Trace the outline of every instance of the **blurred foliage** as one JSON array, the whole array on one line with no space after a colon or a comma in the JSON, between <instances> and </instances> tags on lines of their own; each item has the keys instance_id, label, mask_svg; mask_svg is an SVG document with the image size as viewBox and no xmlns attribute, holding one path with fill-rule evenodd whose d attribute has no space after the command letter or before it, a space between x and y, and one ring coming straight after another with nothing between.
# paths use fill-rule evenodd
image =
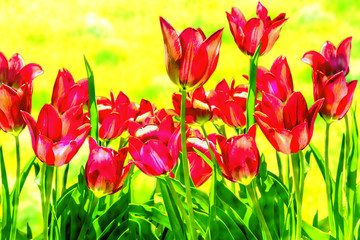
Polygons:
<instances>
[{"instance_id":1,"label":"blurred foliage","mask_svg":"<svg viewBox=\"0 0 360 240\"><path fill-rule=\"evenodd\" d=\"M44 103L50 103L53 85L59 68L67 68L73 75L74 79L78 80L87 76L82 55L86 56L94 72L97 95L108 96L111 88L114 92L124 91L132 101L139 103L142 98L147 98L159 107L171 107L171 97L176 88L168 78L163 61L163 43L159 20L159 15L168 20L179 32L189 26L196 28L201 27L207 36L220 28L225 27L217 70L205 86L206 90L212 89L223 77L229 81L234 77L237 83L246 82L241 75L248 74L249 59L238 50L229 29L225 11L231 11L231 7L238 7L247 18L255 16L257 1L214 0L138 1L113 0L101 1L68 0L51 2L43 0L26 1L22 0L0 0L1 11L0 18L1 39L0 50L9 58L15 53L20 53L27 63L38 63L44 68L44 74L34 80L33 108L32 115L36 117ZM276 57L286 55L293 75L295 90L303 92L309 105L313 103L311 77L311 68L301 61L302 54L310 50L319 51L323 43L328 40L337 45L348 36L353 36L349 75L347 80L360 79L360 29L358 25L360 21L360 5L357 0L342 0L326 1L302 0L294 1L268 0L262 2L267 8L272 19L284 11L289 18L282 30L279 39L270 53L260 58L259 64L269 68ZM324 203L326 198L325 185L316 164L313 160L310 165L311 169L306 180L303 208L304 219L310 223L318 208L320 219L328 213ZM41 223L40 196L31 173L20 199L19 226L25 229L28 221L35 234L41 231ZM0 142L4 147L4 154L9 176L9 186L13 186L15 171L15 142L11 136L0 132ZM142 202L148 199L154 186L149 177L141 175L135 182L135 201ZM277 171L275 152L259 130L257 140L261 152L267 156L268 168L273 171ZM80 166L86 162L88 148L86 142L78 154L71 162L69 184L75 183ZM22 153L22 166L33 155L28 131L26 128L20 136ZM319 117L316 122L315 130L312 142L322 153L325 127L324 123ZM346 126L343 120L332 125L330 140L333 146L340 146L341 136ZM331 147L330 156L335 160L341 150L337 147ZM359 102L360 96L359 87L355 93L354 105ZM331 167L335 170L335 162Z\"/></svg>"}]
</instances>

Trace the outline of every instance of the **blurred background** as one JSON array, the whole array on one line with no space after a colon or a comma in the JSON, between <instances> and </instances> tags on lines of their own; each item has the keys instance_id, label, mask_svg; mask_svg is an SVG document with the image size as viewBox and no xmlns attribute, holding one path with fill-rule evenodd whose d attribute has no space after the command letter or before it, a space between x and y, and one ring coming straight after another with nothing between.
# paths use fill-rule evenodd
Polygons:
<instances>
[{"instance_id":1,"label":"blurred background","mask_svg":"<svg viewBox=\"0 0 360 240\"><path fill-rule=\"evenodd\" d=\"M123 90L133 101L139 103L143 97L160 107L172 107L171 96L178 89L168 78L164 64L163 41L159 21L159 16L166 18L179 33L187 27L202 28L207 37L219 28L224 27L220 57L216 71L205 85L206 92L214 87L224 77L228 82L234 77L237 83L245 82L241 75L248 74L249 59L237 47L230 32L225 12L234 7L239 8L247 19L255 16L257 1L208 0L146 1L142 0L134 1L117 0L99 1L70 0L58 1L32 0L0 0L1 13L0 18L0 49L8 59L15 53L20 53L27 63L39 63L45 72L34 80L33 106L32 115L36 118L42 106L51 102L52 90L59 68L68 68L76 81L86 77L83 56L86 56L94 72L97 96L108 96L111 89L116 93ZM313 103L311 73L311 68L300 60L303 54L311 50L319 51L323 43L329 39L336 47L345 38L353 35L349 75L347 81L360 79L360 5L358 0L334 0L330 2L325 0L307 0L287 1L274 0L261 2L267 8L271 19L284 12L289 19L282 29L279 39L269 53L259 59L259 64L269 69L276 57L283 55L287 57L293 77L295 90L304 93L309 107ZM311 170L306 179L304 196L303 213L305 221L310 222L318 210L320 220L327 215L325 185L316 164L312 158ZM34 173L31 172L21 195L19 215L19 227L25 230L28 222L33 230L34 235L38 235L42 228L40 194L34 181ZM0 132L0 142L3 146L10 187L13 186L16 166L15 159L15 142L12 136ZM345 128L345 120L332 124L330 155L331 167L334 175L340 148L341 136ZM141 174L135 181L135 200L139 202L146 201L152 192L153 184L150 178ZM275 151L259 130L256 142L260 151L265 154L269 169L277 173ZM85 165L88 153L88 147L86 142L78 154L71 162L69 184L75 183L81 165ZM21 142L22 166L33 154L29 133L26 128L20 136ZM312 143L323 153L325 125L322 119L318 116ZM359 86L355 93L353 106L360 101ZM359 110L357 115L360 120Z\"/></svg>"}]
</instances>

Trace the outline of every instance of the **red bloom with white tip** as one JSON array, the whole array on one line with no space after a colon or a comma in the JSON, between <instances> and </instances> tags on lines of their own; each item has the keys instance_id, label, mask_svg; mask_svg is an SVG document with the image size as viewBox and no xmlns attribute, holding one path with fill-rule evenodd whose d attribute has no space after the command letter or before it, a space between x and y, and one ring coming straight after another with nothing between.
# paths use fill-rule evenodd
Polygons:
<instances>
[{"instance_id":1,"label":"red bloom with white tip","mask_svg":"<svg viewBox=\"0 0 360 240\"><path fill-rule=\"evenodd\" d=\"M276 150L286 154L297 153L308 145L311 139L313 132L313 128L316 117L324 101L324 99L317 100L308 110L306 102L303 96L300 92L294 92L289 98L285 104L279 99L271 94L263 93L263 97L261 105L261 111L255 111L254 116L261 129L266 137Z\"/></svg>"},{"instance_id":2,"label":"red bloom with white tip","mask_svg":"<svg viewBox=\"0 0 360 240\"><path fill-rule=\"evenodd\" d=\"M82 104L88 101L88 83L87 79L83 79L75 83L75 82L71 74L68 70L64 68L63 70L59 70L54 86L53 90L52 99L52 104L57 110L61 115L66 111L72 107Z\"/></svg>"},{"instance_id":3,"label":"red bloom with white tip","mask_svg":"<svg viewBox=\"0 0 360 240\"><path fill-rule=\"evenodd\" d=\"M29 113L23 112L21 113L29 129L32 141L32 147L37 157L48 165L61 166L69 162L76 154L88 135L91 127L89 124L83 124L83 116L82 105L75 106L63 113L60 118L58 111L51 105L47 104L41 109L37 123Z\"/></svg>"},{"instance_id":4,"label":"red bloom with white tip","mask_svg":"<svg viewBox=\"0 0 360 240\"><path fill-rule=\"evenodd\" d=\"M243 134L232 137L228 139L221 135L217 135L216 138L221 150L222 158L217 160L222 171L223 176L229 180L233 182L239 182L246 185L250 183L253 178L256 177L259 171L260 163L260 156L255 140L256 126L254 125L249 129L248 134Z\"/></svg>"},{"instance_id":5,"label":"red bloom with white tip","mask_svg":"<svg viewBox=\"0 0 360 240\"><path fill-rule=\"evenodd\" d=\"M178 160L180 135L180 128L175 130L173 121L171 116L167 116L159 124L150 124L142 126L134 122L129 122L129 132L131 136L129 138L129 151L134 160L134 164L142 171L149 176L159 176L168 173L173 170Z\"/></svg>"},{"instance_id":6,"label":"red bloom with white tip","mask_svg":"<svg viewBox=\"0 0 360 240\"><path fill-rule=\"evenodd\" d=\"M192 88L197 88L205 84L216 68L219 56L219 51L220 47L223 28L217 31L207 38L205 36L201 29L187 28L179 35L173 27L164 19L160 17L161 28L163 34L165 53L165 61L167 73L172 81L181 88L191 89Z\"/></svg>"},{"instance_id":7,"label":"red bloom with white tip","mask_svg":"<svg viewBox=\"0 0 360 240\"><path fill-rule=\"evenodd\" d=\"M186 123L192 124L194 123L203 124L212 119L213 114L210 103L208 100L203 87L200 87L187 93L186 104L186 112L185 110L186 115L185 120L186 118ZM181 110L181 93L174 93L172 99L173 100L174 112L175 115L180 116Z\"/></svg>"},{"instance_id":8,"label":"red bloom with white tip","mask_svg":"<svg viewBox=\"0 0 360 240\"><path fill-rule=\"evenodd\" d=\"M25 123L21 115L21 111L31 112L31 107L33 88L32 82L34 78L43 73L42 69L39 65L32 63L25 65L23 58L18 54L16 54L7 61L6 57L0 51L0 128L4 131L12 134L17 135L24 129Z\"/></svg>"},{"instance_id":9,"label":"red bloom with white tip","mask_svg":"<svg viewBox=\"0 0 360 240\"><path fill-rule=\"evenodd\" d=\"M89 189L93 191L96 196L100 198L105 195L113 194L120 190L123 186L125 180L128 175L131 166L131 162L125 166L124 165L128 151L128 148L122 148L118 152L110 148L102 147L97 145L96 141L91 137L89 138L90 152L89 157L85 169L85 177L86 183Z\"/></svg>"},{"instance_id":10,"label":"red bloom with white tip","mask_svg":"<svg viewBox=\"0 0 360 240\"><path fill-rule=\"evenodd\" d=\"M352 37L348 37L341 42L337 48L330 42L328 41L324 43L319 53L315 51L310 51L304 54L302 61L310 65L313 69L313 71L320 71L328 77L335 74L339 72L343 72L345 76L349 73L349 63L350 59L351 43Z\"/></svg>"},{"instance_id":11,"label":"red bloom with white tip","mask_svg":"<svg viewBox=\"0 0 360 240\"><path fill-rule=\"evenodd\" d=\"M279 37L280 32L283 25L286 21L284 12L272 20L268 15L268 11L259 1L257 8L257 18L252 18L247 21L244 16L240 10L236 8L232 8L231 14L227 12L227 16L229 23L230 29L237 45L242 52L250 56L253 56L260 43L261 43L260 55L263 55L270 51L276 41Z\"/></svg>"},{"instance_id":12,"label":"red bloom with white tip","mask_svg":"<svg viewBox=\"0 0 360 240\"><path fill-rule=\"evenodd\" d=\"M279 56L274 62L269 72L265 67L258 67L257 76L257 88L261 91L271 94L282 100L284 103L288 99L293 92L293 84L292 77L289 66L285 57Z\"/></svg>"},{"instance_id":13,"label":"red bloom with white tip","mask_svg":"<svg viewBox=\"0 0 360 240\"><path fill-rule=\"evenodd\" d=\"M324 98L324 102L319 112L323 119L329 123L335 120L339 120L344 117L350 108L352 102L355 89L357 85L357 80L352 81L347 83L345 77L344 73L342 71L332 76L328 77L320 71L315 71L317 72L313 72L314 98L316 100Z\"/></svg>"}]
</instances>

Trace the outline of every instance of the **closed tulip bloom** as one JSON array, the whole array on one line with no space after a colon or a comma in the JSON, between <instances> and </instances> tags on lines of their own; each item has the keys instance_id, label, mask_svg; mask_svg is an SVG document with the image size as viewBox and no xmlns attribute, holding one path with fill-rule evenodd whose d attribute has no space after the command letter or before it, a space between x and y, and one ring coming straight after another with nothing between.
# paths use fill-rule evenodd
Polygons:
<instances>
[{"instance_id":1,"label":"closed tulip bloom","mask_svg":"<svg viewBox=\"0 0 360 240\"><path fill-rule=\"evenodd\" d=\"M252 180L258 174L260 165L260 156L255 140L256 126L254 125L249 129L248 134L243 134L232 137L228 139L221 135L217 135L217 141L221 150L222 156L218 162L221 169L224 177L233 182L239 182L245 185L249 184Z\"/></svg>"},{"instance_id":2,"label":"closed tulip bloom","mask_svg":"<svg viewBox=\"0 0 360 240\"><path fill-rule=\"evenodd\" d=\"M283 25L286 21L284 12L272 20L268 15L267 9L259 2L258 4L256 13L258 17L256 18L252 18L247 21L244 16L240 10L234 7L231 12L226 14L229 22L230 29L236 43L240 50L246 55L253 56L260 43L261 43L260 55L263 55L270 51L276 41L279 37L280 32Z\"/></svg>"},{"instance_id":3,"label":"closed tulip bloom","mask_svg":"<svg viewBox=\"0 0 360 240\"><path fill-rule=\"evenodd\" d=\"M186 106L186 112L185 110L186 115L185 120L186 118L186 123L191 124L197 123L199 124L203 124L212 119L213 113L211 107L206 95L203 87L199 87L193 91L187 93ZM173 113L178 116L180 116L181 110L181 93L174 93L172 98L174 109L175 110Z\"/></svg>"},{"instance_id":4,"label":"closed tulip bloom","mask_svg":"<svg viewBox=\"0 0 360 240\"><path fill-rule=\"evenodd\" d=\"M217 31L207 38L205 36L201 29L187 28L179 35L173 27L164 19L160 17L161 28L162 30L164 42L165 62L167 72L171 80L182 89L190 89L197 88L205 84L216 68L219 56L219 51L220 47L223 28Z\"/></svg>"},{"instance_id":5,"label":"closed tulip bloom","mask_svg":"<svg viewBox=\"0 0 360 240\"><path fill-rule=\"evenodd\" d=\"M134 163L141 171L150 176L159 176L168 173L173 170L178 160L180 135L180 127L175 132L173 121L171 116L167 116L162 122L157 125L155 124L151 124L143 126L129 124L129 132L131 135L129 138L129 151L134 161Z\"/></svg>"},{"instance_id":6,"label":"closed tulip bloom","mask_svg":"<svg viewBox=\"0 0 360 240\"><path fill-rule=\"evenodd\" d=\"M98 146L95 140L91 137L89 138L90 152L89 157L85 167L85 177L86 183L89 189L93 191L95 195L99 198L103 196L113 194L120 190L123 186L125 180L128 175L131 166L131 162L125 166L124 165L128 151L128 148L122 148L118 152L110 148L102 147Z\"/></svg>"},{"instance_id":7,"label":"closed tulip bloom","mask_svg":"<svg viewBox=\"0 0 360 240\"><path fill-rule=\"evenodd\" d=\"M88 83L87 79L83 79L75 83L75 82L71 74L67 69L63 68L63 70L59 70L54 86L53 90L52 99L52 104L57 110L61 115L66 111L72 107L82 104L86 103L88 100Z\"/></svg>"},{"instance_id":8,"label":"closed tulip bloom","mask_svg":"<svg viewBox=\"0 0 360 240\"><path fill-rule=\"evenodd\" d=\"M302 61L310 65L313 69L313 71L320 71L328 77L342 71L345 76L349 73L349 63L350 59L351 43L352 37L348 37L341 42L337 48L329 41L325 42L321 48L320 53L315 51L310 51L304 54Z\"/></svg>"},{"instance_id":9,"label":"closed tulip bloom","mask_svg":"<svg viewBox=\"0 0 360 240\"><path fill-rule=\"evenodd\" d=\"M355 89L357 85L357 80L352 81L347 83L345 77L344 73L342 71L332 76L328 77L320 71L315 71L317 72L313 72L314 96L315 101L316 100L324 98L324 102L319 112L322 117L326 122L331 123L332 121L339 120L344 117L350 108L352 102Z\"/></svg>"},{"instance_id":10,"label":"closed tulip bloom","mask_svg":"<svg viewBox=\"0 0 360 240\"><path fill-rule=\"evenodd\" d=\"M58 111L51 105L47 104L41 109L37 123L29 113L23 112L21 113L29 129L32 141L32 147L37 157L48 165L61 166L68 163L76 154L88 135L91 127L89 124L83 124L83 116L82 105L73 107L63 113L60 118Z\"/></svg>"},{"instance_id":11,"label":"closed tulip bloom","mask_svg":"<svg viewBox=\"0 0 360 240\"><path fill-rule=\"evenodd\" d=\"M32 63L25 65L23 58L18 54L16 54L7 61L6 57L0 51L0 128L4 131L17 136L24 128L26 124L21 115L21 111L31 112L31 108L33 88L32 82L34 78L43 73L42 69L39 65Z\"/></svg>"},{"instance_id":12,"label":"closed tulip bloom","mask_svg":"<svg viewBox=\"0 0 360 240\"><path fill-rule=\"evenodd\" d=\"M257 80L257 88L261 91L271 94L275 96L284 102L288 99L293 92L293 84L292 77L289 66L285 57L279 56L274 62L269 72L265 67L258 67Z\"/></svg>"},{"instance_id":13,"label":"closed tulip bloom","mask_svg":"<svg viewBox=\"0 0 360 240\"><path fill-rule=\"evenodd\" d=\"M313 128L316 117L323 103L324 99L317 100L308 110L306 102L303 96L300 92L294 92L289 98L285 105L281 100L270 94L264 93L261 105L261 111L255 111L254 116L261 129L268 140L276 150L285 154L296 153L305 148L310 142L313 132Z\"/></svg>"}]
</instances>

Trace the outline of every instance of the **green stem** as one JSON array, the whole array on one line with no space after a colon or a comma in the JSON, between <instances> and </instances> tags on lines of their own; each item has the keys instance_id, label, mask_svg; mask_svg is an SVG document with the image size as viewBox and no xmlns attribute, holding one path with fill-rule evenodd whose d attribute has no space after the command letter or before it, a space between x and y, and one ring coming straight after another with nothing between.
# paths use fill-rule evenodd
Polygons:
<instances>
[{"instance_id":1,"label":"green stem","mask_svg":"<svg viewBox=\"0 0 360 240\"><path fill-rule=\"evenodd\" d=\"M295 153L291 154L291 155L293 174L294 184L296 203L297 211L296 232L296 240L300 240L301 238L302 224L302 200L301 193L300 188L301 190L301 184L303 176L303 172L298 170L300 169L299 168L298 161L302 161L299 158L299 153Z\"/></svg>"},{"instance_id":2,"label":"green stem","mask_svg":"<svg viewBox=\"0 0 360 240\"><path fill-rule=\"evenodd\" d=\"M326 123L325 145L325 173L326 189L328 206L329 226L330 226L331 234L336 237L336 228L334 219L333 204L332 198L331 179L331 175L329 165L329 158L328 154L329 146L329 136L330 124Z\"/></svg>"},{"instance_id":3,"label":"green stem","mask_svg":"<svg viewBox=\"0 0 360 240\"><path fill-rule=\"evenodd\" d=\"M246 107L246 133L249 129L251 125L252 126L255 122L255 120L253 114L255 113L256 93L256 89L257 71L258 59L261 47L260 43L254 55L250 60L249 82L249 87L247 100Z\"/></svg>"},{"instance_id":4,"label":"green stem","mask_svg":"<svg viewBox=\"0 0 360 240\"><path fill-rule=\"evenodd\" d=\"M251 184L249 184L245 186L247 190L253 203L257 216L260 222L264 232L266 236L267 237L263 239L272 240L272 237L270 233L269 229L267 225L264 217L261 210L254 191L253 190Z\"/></svg>"},{"instance_id":5,"label":"green stem","mask_svg":"<svg viewBox=\"0 0 360 240\"><path fill-rule=\"evenodd\" d=\"M184 208L182 204L182 202L178 196L178 195L173 185L169 176L168 175L164 175L166 176L164 177L170 191L182 215L184 220L188 231L188 233L191 237L191 225L189 219L187 215L187 213Z\"/></svg>"},{"instance_id":6,"label":"green stem","mask_svg":"<svg viewBox=\"0 0 360 240\"><path fill-rule=\"evenodd\" d=\"M188 208L188 212L190 221L191 237L193 239L195 239L196 234L195 227L194 215L193 211L192 196L190 186L190 177L189 164L187 159L186 138L185 116L186 106L186 100L187 94L186 89L182 89L181 91L182 95L181 104L181 133L182 155L182 161L181 161L183 169L186 192L186 196Z\"/></svg>"},{"instance_id":7,"label":"green stem","mask_svg":"<svg viewBox=\"0 0 360 240\"><path fill-rule=\"evenodd\" d=\"M16 239L17 223L18 207L19 203L20 191L20 167L21 160L20 151L20 147L19 136L17 135L13 137L15 137L16 147L16 157L17 161L16 178L15 187L14 185L15 191L14 201L13 212L12 224L11 226L10 239Z\"/></svg>"},{"instance_id":8,"label":"green stem","mask_svg":"<svg viewBox=\"0 0 360 240\"><path fill-rule=\"evenodd\" d=\"M92 218L92 216L94 212L96 206L98 202L99 198L98 198L93 194L90 195L89 205L87 211L86 219L84 224L82 225L78 238L80 240L85 239L85 235L91 224Z\"/></svg>"},{"instance_id":9,"label":"green stem","mask_svg":"<svg viewBox=\"0 0 360 240\"><path fill-rule=\"evenodd\" d=\"M53 177L54 168L55 167L46 165L46 163L43 163L42 169L41 186L41 195L43 211L43 239L46 240L48 239L48 222L49 212L51 200L51 193Z\"/></svg>"}]
</instances>

